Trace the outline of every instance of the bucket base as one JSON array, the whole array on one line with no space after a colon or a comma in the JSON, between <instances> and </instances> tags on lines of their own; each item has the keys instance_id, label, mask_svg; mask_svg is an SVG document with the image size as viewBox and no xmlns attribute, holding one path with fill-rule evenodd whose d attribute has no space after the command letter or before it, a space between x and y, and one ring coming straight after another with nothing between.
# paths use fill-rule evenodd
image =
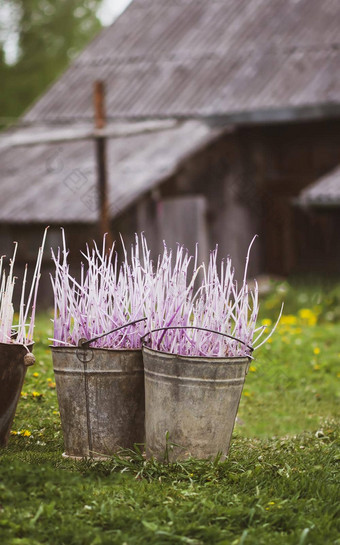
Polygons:
<instances>
[{"instance_id":1,"label":"bucket base","mask_svg":"<svg viewBox=\"0 0 340 545\"><path fill-rule=\"evenodd\" d=\"M110 459L110 456L101 455L91 456L90 455L86 456L79 456L69 455L64 452L62 455L63 458L72 460L77 461L87 460L100 461L106 461Z\"/></svg>"}]
</instances>

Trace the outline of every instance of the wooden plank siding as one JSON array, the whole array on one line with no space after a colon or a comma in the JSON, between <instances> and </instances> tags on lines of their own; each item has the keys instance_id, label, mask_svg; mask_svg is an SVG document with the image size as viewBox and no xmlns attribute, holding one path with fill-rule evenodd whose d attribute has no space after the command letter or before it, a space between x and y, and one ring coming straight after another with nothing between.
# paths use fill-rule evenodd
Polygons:
<instances>
[{"instance_id":1,"label":"wooden plank siding","mask_svg":"<svg viewBox=\"0 0 340 545\"><path fill-rule=\"evenodd\" d=\"M242 129L241 141L248 154L243 160L249 174L256 182L258 199L262 202L259 209L261 216L259 232L262 240L262 269L270 273L286 275L295 271L307 269L310 258L306 256L310 251L306 245L311 243L311 238L304 228L301 218L307 216L293 203L301 191L327 172L331 171L340 162L340 121L293 124ZM320 256L327 245L327 236L319 233L316 238L322 237L323 242L319 246ZM309 231L317 228L318 221L307 221ZM334 219L336 215L336 211L327 223L335 229ZM310 211L308 217L318 217L318 211Z\"/></svg>"}]
</instances>

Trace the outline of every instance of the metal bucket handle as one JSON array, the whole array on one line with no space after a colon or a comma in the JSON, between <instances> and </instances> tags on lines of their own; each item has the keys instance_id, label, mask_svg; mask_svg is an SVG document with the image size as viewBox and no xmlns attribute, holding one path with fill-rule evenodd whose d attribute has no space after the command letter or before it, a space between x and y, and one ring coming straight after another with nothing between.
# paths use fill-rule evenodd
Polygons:
<instances>
[{"instance_id":1,"label":"metal bucket handle","mask_svg":"<svg viewBox=\"0 0 340 545\"><path fill-rule=\"evenodd\" d=\"M79 347L83 348L87 348L93 342L102 338L103 337L115 332L116 332L129 326L131 326L143 321L147 320L147 318L145 317L125 324L114 329L104 333L89 340L84 339L80 339L78 345Z\"/></svg>"},{"instance_id":2,"label":"metal bucket handle","mask_svg":"<svg viewBox=\"0 0 340 545\"><path fill-rule=\"evenodd\" d=\"M155 332L162 331L171 330L190 329L194 329L212 333L220 335L234 340L242 344L248 348L252 353L255 349L240 339L231 335L220 332L206 328L195 326L169 326L167 327L163 327L151 330L140 338L143 345L144 344L145 338ZM157 348L160 350L160 341Z\"/></svg>"}]
</instances>

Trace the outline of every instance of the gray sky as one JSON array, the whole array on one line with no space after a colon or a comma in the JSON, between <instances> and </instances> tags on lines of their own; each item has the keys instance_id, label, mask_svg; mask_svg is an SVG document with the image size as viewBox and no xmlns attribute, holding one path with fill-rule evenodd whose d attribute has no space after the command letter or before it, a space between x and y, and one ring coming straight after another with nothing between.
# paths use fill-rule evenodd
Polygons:
<instances>
[{"instance_id":1,"label":"gray sky","mask_svg":"<svg viewBox=\"0 0 340 545\"><path fill-rule=\"evenodd\" d=\"M131 1L132 0L103 0L103 4L99 11L98 15L103 25L107 25L111 24L116 17L124 10Z\"/></svg>"}]
</instances>

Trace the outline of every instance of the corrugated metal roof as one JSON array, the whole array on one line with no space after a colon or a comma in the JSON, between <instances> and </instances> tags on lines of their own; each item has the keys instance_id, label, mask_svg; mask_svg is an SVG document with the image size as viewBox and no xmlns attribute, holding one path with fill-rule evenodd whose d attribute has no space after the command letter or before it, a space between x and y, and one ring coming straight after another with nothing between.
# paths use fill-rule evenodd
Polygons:
<instances>
[{"instance_id":1,"label":"corrugated metal roof","mask_svg":"<svg viewBox=\"0 0 340 545\"><path fill-rule=\"evenodd\" d=\"M311 207L315 206L320 207L340 207L340 167L337 168L302 191L297 200L297 204L301 206Z\"/></svg>"},{"instance_id":2,"label":"corrugated metal roof","mask_svg":"<svg viewBox=\"0 0 340 545\"><path fill-rule=\"evenodd\" d=\"M82 140L70 142L43 143L32 145L17 145L0 150L1 178L1 196L0 223L24 223L33 222L49 224L63 224L71 222L92 223L98 220L95 152L93 140ZM142 195L173 174L185 158L218 136L221 131L214 130L199 121L188 121L175 123L153 128L139 125L126 127L127 137L123 135L122 127L117 126L117 137L108 139L107 149L109 190L109 204L112 219L117 216ZM34 130L34 138L47 139L47 128ZM54 133L50 128L48 133L53 139ZM20 130L20 137L25 136L25 131ZM114 125L109 128L114 132ZM91 125L86 129L91 132Z\"/></svg>"},{"instance_id":3,"label":"corrugated metal roof","mask_svg":"<svg viewBox=\"0 0 340 545\"><path fill-rule=\"evenodd\" d=\"M113 25L104 31L91 43L66 72L32 108L25 117L26 121L59 121L91 119L93 115L92 86L95 79L103 79L107 84L107 111L110 118L230 115L235 120L240 113L266 110L270 113L278 109L296 109L340 105L340 0L135 0Z\"/></svg>"}]
</instances>

